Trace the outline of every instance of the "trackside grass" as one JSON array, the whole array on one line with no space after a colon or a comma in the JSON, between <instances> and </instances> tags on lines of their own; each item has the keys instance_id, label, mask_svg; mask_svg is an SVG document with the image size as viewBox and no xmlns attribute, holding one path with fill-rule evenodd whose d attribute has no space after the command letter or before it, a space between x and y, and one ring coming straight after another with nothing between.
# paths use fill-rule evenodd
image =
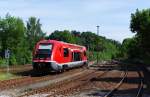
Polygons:
<instances>
[{"instance_id":1,"label":"trackside grass","mask_svg":"<svg viewBox=\"0 0 150 97\"><path fill-rule=\"evenodd\" d=\"M0 81L5 80L7 80L12 79L20 77L13 74L10 73L0 72Z\"/></svg>"}]
</instances>

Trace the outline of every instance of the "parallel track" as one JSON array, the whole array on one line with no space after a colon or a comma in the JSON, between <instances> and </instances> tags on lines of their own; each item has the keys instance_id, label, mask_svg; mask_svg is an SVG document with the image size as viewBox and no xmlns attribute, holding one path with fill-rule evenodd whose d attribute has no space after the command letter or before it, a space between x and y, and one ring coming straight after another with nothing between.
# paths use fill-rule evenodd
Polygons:
<instances>
[{"instance_id":1,"label":"parallel track","mask_svg":"<svg viewBox=\"0 0 150 97\"><path fill-rule=\"evenodd\" d=\"M13 79L2 81L0 81L0 91L2 91L8 89L15 88L31 84L45 81L58 78L61 77L73 74L77 72L79 72L85 70L81 68L77 69L79 68L68 71L65 72L60 74L55 74L43 76L32 77L30 76L26 76L19 78Z\"/></svg>"},{"instance_id":2,"label":"parallel track","mask_svg":"<svg viewBox=\"0 0 150 97\"><path fill-rule=\"evenodd\" d=\"M106 73L106 71L102 73L98 72L100 71L90 70L92 71L87 71L86 73L76 76L70 79L69 79L56 83L53 84L43 88L37 89L31 92L21 96L26 96L38 94L44 93L49 94L48 97L52 97L60 95L64 95L68 94L67 95L71 94L76 91L80 91L78 90L82 89L83 86L88 84L89 82L90 84L91 79L97 77L99 77Z\"/></svg>"},{"instance_id":3,"label":"parallel track","mask_svg":"<svg viewBox=\"0 0 150 97\"><path fill-rule=\"evenodd\" d=\"M65 73L55 74L48 74L47 76L47 74L44 76L38 76L36 75L35 77L30 75L32 75L32 73L36 73L34 72L31 73L32 67L31 65L24 65L26 66L15 67L17 66L10 67L10 71L14 73L22 73L24 76L24 74L27 75L19 78L17 78L8 80L0 81L0 92L5 90L8 89L13 89L24 86L32 84L46 81L54 79L59 78L70 75L75 74L75 73L80 72L88 69L84 68L77 68L67 71L63 72ZM7 70L4 68L0 68L0 72L4 72ZM89 62L89 64L93 64L93 62ZM25 70L25 74L24 72ZM26 74L27 73L29 74Z\"/></svg>"},{"instance_id":4,"label":"parallel track","mask_svg":"<svg viewBox=\"0 0 150 97\"><path fill-rule=\"evenodd\" d=\"M21 96L26 97L32 95L44 93L48 94L48 97L60 96L63 95L67 96L74 93L74 92L82 90L82 88L86 85L90 84L92 79L94 78L98 78L107 73L109 70L104 71L100 73L100 71L96 70L78 69L80 70L76 69L75 70L71 70L58 75L52 76L54 75L49 75L42 77L29 77L29 76L17 79L10 80L6 81L0 81L0 90L2 90L10 88L18 87L24 85L32 84L36 82L40 82L53 79L64 76L73 74L77 72L85 71L85 72L71 78L66 79L59 82L57 82L53 84L48 85L48 86L36 89L34 89L29 92L22 95ZM112 97L123 84L126 78L127 78L128 72L127 68L126 68L123 75L121 80L114 86L115 87L103 96L105 97ZM135 97L142 97L143 91L143 87L144 85L143 80L143 76L139 69L138 73L139 77L139 83L136 95Z\"/></svg>"}]
</instances>

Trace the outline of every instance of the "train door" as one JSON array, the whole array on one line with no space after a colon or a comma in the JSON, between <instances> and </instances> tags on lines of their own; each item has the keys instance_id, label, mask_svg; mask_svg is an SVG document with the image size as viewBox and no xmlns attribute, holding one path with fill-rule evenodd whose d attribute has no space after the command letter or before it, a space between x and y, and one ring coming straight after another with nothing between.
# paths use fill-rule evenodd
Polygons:
<instances>
[{"instance_id":1,"label":"train door","mask_svg":"<svg viewBox=\"0 0 150 97\"><path fill-rule=\"evenodd\" d=\"M79 52L72 52L72 61L81 61L81 53Z\"/></svg>"},{"instance_id":2,"label":"train door","mask_svg":"<svg viewBox=\"0 0 150 97\"><path fill-rule=\"evenodd\" d=\"M85 52L84 50L83 55L83 60L87 60L86 50Z\"/></svg>"}]
</instances>

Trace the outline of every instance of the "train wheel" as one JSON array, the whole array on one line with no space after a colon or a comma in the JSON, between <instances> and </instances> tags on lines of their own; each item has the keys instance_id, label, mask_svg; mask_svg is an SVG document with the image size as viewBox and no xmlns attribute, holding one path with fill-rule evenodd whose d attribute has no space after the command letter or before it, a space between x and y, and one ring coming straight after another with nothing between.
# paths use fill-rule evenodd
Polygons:
<instances>
[{"instance_id":1,"label":"train wheel","mask_svg":"<svg viewBox=\"0 0 150 97\"><path fill-rule=\"evenodd\" d=\"M55 72L57 73L55 74L60 74L62 72L59 70Z\"/></svg>"},{"instance_id":2,"label":"train wheel","mask_svg":"<svg viewBox=\"0 0 150 97\"><path fill-rule=\"evenodd\" d=\"M69 69L67 64L63 65L63 71L68 71Z\"/></svg>"}]
</instances>

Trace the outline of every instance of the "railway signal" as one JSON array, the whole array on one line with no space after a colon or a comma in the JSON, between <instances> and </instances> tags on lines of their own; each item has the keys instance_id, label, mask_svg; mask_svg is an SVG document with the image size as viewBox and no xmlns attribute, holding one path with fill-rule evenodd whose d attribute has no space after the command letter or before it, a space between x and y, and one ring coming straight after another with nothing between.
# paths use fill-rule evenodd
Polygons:
<instances>
[{"instance_id":1,"label":"railway signal","mask_svg":"<svg viewBox=\"0 0 150 97\"><path fill-rule=\"evenodd\" d=\"M8 49L6 50L5 51L5 58L8 59L9 59L10 55L10 50Z\"/></svg>"}]
</instances>

